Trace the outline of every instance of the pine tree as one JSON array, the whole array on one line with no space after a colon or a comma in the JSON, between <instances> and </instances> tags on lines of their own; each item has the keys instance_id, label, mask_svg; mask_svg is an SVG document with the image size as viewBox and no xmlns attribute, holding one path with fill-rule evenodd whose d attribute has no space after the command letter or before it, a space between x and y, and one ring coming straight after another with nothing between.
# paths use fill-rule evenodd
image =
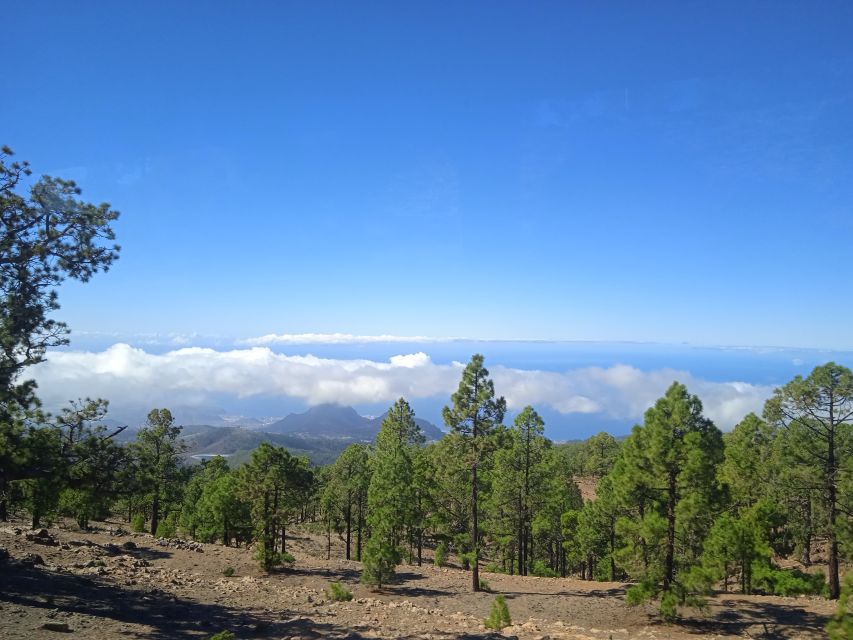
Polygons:
<instances>
[{"instance_id":1,"label":"pine tree","mask_svg":"<svg viewBox=\"0 0 853 640\"><path fill-rule=\"evenodd\" d=\"M404 528L411 524L415 499L413 454L415 447L422 443L424 439L420 429L415 422L414 413L405 399L400 398L390 410L384 420L376 437L371 459L371 473L368 489L368 524L373 528L380 522L392 530L395 544L399 544Z\"/></svg>"},{"instance_id":2,"label":"pine tree","mask_svg":"<svg viewBox=\"0 0 853 640\"><path fill-rule=\"evenodd\" d=\"M122 481L129 468L130 456L128 448L117 444L113 438L125 427L109 429L100 423L107 414L108 403L103 400L86 400L81 402L73 402L54 419L53 426L59 431L61 464L55 472L63 472L63 490L60 496L60 513L74 518L82 530L88 528L90 519L105 519L114 502L124 489Z\"/></svg>"},{"instance_id":3,"label":"pine tree","mask_svg":"<svg viewBox=\"0 0 853 640\"><path fill-rule=\"evenodd\" d=\"M704 543L702 566L708 573L710 583L723 581L725 590L728 590L728 578L733 575L740 575L741 593L750 594L753 588L752 577L755 564L760 562L768 567L773 553L770 544L771 531L777 512L773 503L760 501L734 514L726 513L719 516L714 523Z\"/></svg>"},{"instance_id":4,"label":"pine tree","mask_svg":"<svg viewBox=\"0 0 853 640\"><path fill-rule=\"evenodd\" d=\"M411 525L415 543L417 547L417 562L420 567L423 562L423 550L425 534L434 513L435 513L434 491L436 471L432 463L432 459L426 447L419 447L414 451L413 464L414 469L413 488L412 520Z\"/></svg>"},{"instance_id":5,"label":"pine tree","mask_svg":"<svg viewBox=\"0 0 853 640\"><path fill-rule=\"evenodd\" d=\"M797 377L783 387L777 389L765 407L765 419L794 435L798 445L790 450L799 463L814 470L815 483L812 488L819 490L826 510L823 524L828 541L828 577L830 598L837 599L840 595L839 566L839 508L842 497L839 488L844 482L843 474L847 472L853 446L853 371L831 362L815 368L807 378Z\"/></svg>"},{"instance_id":6,"label":"pine tree","mask_svg":"<svg viewBox=\"0 0 853 640\"><path fill-rule=\"evenodd\" d=\"M729 488L733 502L738 505L751 506L767 494L776 481L773 460L774 441L776 434L775 428L751 412L729 432L724 435L725 455L719 471L720 480Z\"/></svg>"},{"instance_id":7,"label":"pine tree","mask_svg":"<svg viewBox=\"0 0 853 640\"><path fill-rule=\"evenodd\" d=\"M286 526L290 512L304 499L304 491L311 486L311 474L304 459L291 456L286 449L263 443L252 452L251 461L239 469L239 494L250 506L257 545L256 557L262 569L268 571L287 558L285 543Z\"/></svg>"},{"instance_id":8,"label":"pine tree","mask_svg":"<svg viewBox=\"0 0 853 640\"><path fill-rule=\"evenodd\" d=\"M452 407L445 406L442 413L444 421L454 434L459 437L464 447L464 457L470 470L471 540L473 558L472 563L472 587L475 592L481 590L479 579L479 534L478 511L479 503L478 492L479 488L478 469L490 452L492 444L490 438L501 424L506 410L506 402L503 397L495 398L494 383L489 377L489 372L483 365L483 355L475 354L465 369L457 391L451 396Z\"/></svg>"},{"instance_id":9,"label":"pine tree","mask_svg":"<svg viewBox=\"0 0 853 640\"><path fill-rule=\"evenodd\" d=\"M180 437L181 427L175 425L171 412L167 409L153 409L148 415L146 426L139 431L133 449L143 478L141 484L150 502L151 514L150 533L155 536L164 507L169 508L177 503L182 484L181 456L186 447Z\"/></svg>"},{"instance_id":10,"label":"pine tree","mask_svg":"<svg viewBox=\"0 0 853 640\"><path fill-rule=\"evenodd\" d=\"M415 513L415 470L413 460L413 449L425 440L414 418L414 413L404 398L400 398L387 414L376 437L374 450L371 459L371 475L368 490L367 509L367 521L371 531L365 554L365 581L380 587L391 580L400 556L399 548L404 530L411 530Z\"/></svg>"},{"instance_id":11,"label":"pine tree","mask_svg":"<svg viewBox=\"0 0 853 640\"><path fill-rule=\"evenodd\" d=\"M369 461L369 447L364 444L354 444L347 447L340 455L333 465L329 474L325 491L327 506L339 508L339 514L345 533L345 548L346 560L351 558L352 537L355 529L356 541L356 560L361 560L362 538L367 508L367 496L371 473Z\"/></svg>"},{"instance_id":12,"label":"pine tree","mask_svg":"<svg viewBox=\"0 0 853 640\"><path fill-rule=\"evenodd\" d=\"M607 475L613 467L618 457L620 449L620 444L618 440L608 433L602 432L591 437L583 443L583 474L599 479Z\"/></svg>"},{"instance_id":13,"label":"pine tree","mask_svg":"<svg viewBox=\"0 0 853 640\"><path fill-rule=\"evenodd\" d=\"M470 538L471 508L470 491L470 468L465 459L460 455L464 447L461 437L450 433L437 442L428 444L422 451L424 475L419 476L428 500L430 510L425 523L436 540L444 544L446 549L453 546L455 552L466 553L471 551Z\"/></svg>"},{"instance_id":14,"label":"pine tree","mask_svg":"<svg viewBox=\"0 0 853 640\"><path fill-rule=\"evenodd\" d=\"M111 242L115 237L112 225L120 215L106 204L94 205L77 200L81 191L74 182L46 176L30 183L31 170L28 163L12 161L13 151L4 145L0 150L0 217L4 223L0 229L0 521L6 521L8 513L7 501L13 481L53 482L53 470L46 472L37 458L27 452L26 421L40 418L32 411L38 406L35 381L20 379L24 371L43 361L47 348L67 344L67 326L49 316L59 308L57 287L68 278L85 282L98 272L107 270L118 257L119 247ZM40 447L45 443L36 436L33 446Z\"/></svg>"},{"instance_id":15,"label":"pine tree","mask_svg":"<svg viewBox=\"0 0 853 640\"><path fill-rule=\"evenodd\" d=\"M492 606L489 617L484 622L484 627L498 631L512 624L511 617L505 599L503 595L497 595Z\"/></svg>"},{"instance_id":16,"label":"pine tree","mask_svg":"<svg viewBox=\"0 0 853 640\"><path fill-rule=\"evenodd\" d=\"M646 412L643 426L635 428L625 447L620 462L614 470L619 485L619 475L636 478L635 485L652 498L641 520L636 517L622 519L623 531L629 534L633 531L645 544L628 542L628 553L641 560L644 567L642 584L629 590L629 602L636 603L660 594L662 613L668 617L675 616L675 604L687 601L689 589L685 581L679 580L679 574L697 564L705 536L711 525L720 495L716 485L716 470L722 456L722 435L711 421L702 416L702 406L698 397L689 395L684 385L674 383L654 406Z\"/></svg>"},{"instance_id":17,"label":"pine tree","mask_svg":"<svg viewBox=\"0 0 853 640\"><path fill-rule=\"evenodd\" d=\"M532 407L527 406L519 414L506 435L506 445L496 452L495 461L491 511L496 515L502 514L510 529L503 534L514 539L519 575L526 575L532 566L533 520L541 503L547 499L545 490L548 477L545 463L550 444L544 437L544 422Z\"/></svg>"},{"instance_id":18,"label":"pine tree","mask_svg":"<svg viewBox=\"0 0 853 640\"><path fill-rule=\"evenodd\" d=\"M389 542L389 536L387 531L381 529L368 539L365 549L361 579L362 583L373 586L379 589L393 581L395 574L395 567L400 561L399 553L396 547Z\"/></svg>"},{"instance_id":19,"label":"pine tree","mask_svg":"<svg viewBox=\"0 0 853 640\"><path fill-rule=\"evenodd\" d=\"M606 476L600 482L597 488L597 499L583 504L578 503L562 514L561 521L563 532L563 547L567 554L567 561L575 567L580 567L581 578L615 581L616 577L616 553L619 543L615 526L619 512L612 488L612 477Z\"/></svg>"},{"instance_id":20,"label":"pine tree","mask_svg":"<svg viewBox=\"0 0 853 640\"><path fill-rule=\"evenodd\" d=\"M238 533L250 529L249 505L239 497L239 481L237 475L229 469L227 461L222 457L218 456L204 462L187 485L184 496L184 506L181 513L181 527L195 539L207 542L221 540L224 545L229 546Z\"/></svg>"}]
</instances>

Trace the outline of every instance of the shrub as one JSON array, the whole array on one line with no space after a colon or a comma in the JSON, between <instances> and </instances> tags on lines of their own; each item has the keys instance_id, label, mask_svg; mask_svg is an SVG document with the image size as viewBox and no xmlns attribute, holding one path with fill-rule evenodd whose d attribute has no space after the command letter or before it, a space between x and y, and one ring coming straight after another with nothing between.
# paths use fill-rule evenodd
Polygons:
<instances>
[{"instance_id":1,"label":"shrub","mask_svg":"<svg viewBox=\"0 0 853 640\"><path fill-rule=\"evenodd\" d=\"M145 531L145 518L143 514L137 514L133 516L131 523L131 528L133 532L141 533Z\"/></svg>"},{"instance_id":2,"label":"shrub","mask_svg":"<svg viewBox=\"0 0 853 640\"><path fill-rule=\"evenodd\" d=\"M813 574L803 572L797 569L782 569L757 563L753 567L753 585L759 589L769 594L782 596L813 595L825 594L827 588L824 574L820 572Z\"/></svg>"},{"instance_id":3,"label":"shrub","mask_svg":"<svg viewBox=\"0 0 853 640\"><path fill-rule=\"evenodd\" d=\"M223 631L210 636L209 640L235 640L235 636L233 632L227 631Z\"/></svg>"},{"instance_id":4,"label":"shrub","mask_svg":"<svg viewBox=\"0 0 853 640\"><path fill-rule=\"evenodd\" d=\"M346 601L351 601L353 598L353 593L339 582L331 582L325 591L327 595L331 600L339 602Z\"/></svg>"},{"instance_id":5,"label":"shrub","mask_svg":"<svg viewBox=\"0 0 853 640\"><path fill-rule=\"evenodd\" d=\"M492 562L485 566L485 571L492 573L506 573L504 567L497 563Z\"/></svg>"},{"instance_id":6,"label":"shrub","mask_svg":"<svg viewBox=\"0 0 853 640\"><path fill-rule=\"evenodd\" d=\"M678 618L678 606L686 606L705 611L707 607L705 600L696 593L693 576L685 574L685 583L674 582L668 591L662 590L657 582L652 578L634 585L626 591L626 603L631 606L639 605L655 599L659 600L659 611L662 618L667 622L673 622Z\"/></svg>"},{"instance_id":7,"label":"shrub","mask_svg":"<svg viewBox=\"0 0 853 640\"><path fill-rule=\"evenodd\" d=\"M227 577L231 577L235 574L235 570L233 567L229 566L225 568L224 568L222 572L223 575Z\"/></svg>"},{"instance_id":8,"label":"shrub","mask_svg":"<svg viewBox=\"0 0 853 640\"><path fill-rule=\"evenodd\" d=\"M489 617L483 622L487 628L499 631L505 627L512 624L511 618L503 595L498 595L495 599Z\"/></svg>"},{"instance_id":9,"label":"shrub","mask_svg":"<svg viewBox=\"0 0 853 640\"><path fill-rule=\"evenodd\" d=\"M826 628L830 640L848 640L853 637L853 613L851 613L849 605L850 596L853 591L853 574L848 574L845 578L838 603L837 612Z\"/></svg>"},{"instance_id":10,"label":"shrub","mask_svg":"<svg viewBox=\"0 0 853 640\"><path fill-rule=\"evenodd\" d=\"M534 576L541 577L549 577L553 578L558 576L557 572L548 567L543 560L536 560L533 565L531 572Z\"/></svg>"},{"instance_id":11,"label":"shrub","mask_svg":"<svg viewBox=\"0 0 853 640\"><path fill-rule=\"evenodd\" d=\"M159 522L155 533L155 537L160 538L174 538L177 534L177 530L175 520L172 518L167 518Z\"/></svg>"},{"instance_id":12,"label":"shrub","mask_svg":"<svg viewBox=\"0 0 853 640\"><path fill-rule=\"evenodd\" d=\"M489 583L484 579L480 578L479 581L479 586L481 591L490 592L491 592L491 589Z\"/></svg>"},{"instance_id":13,"label":"shrub","mask_svg":"<svg viewBox=\"0 0 853 640\"><path fill-rule=\"evenodd\" d=\"M395 568L399 561L399 554L396 548L378 535L374 534L368 541L363 558L363 567L361 578L362 583L382 589L383 585L393 582L396 575Z\"/></svg>"},{"instance_id":14,"label":"shrub","mask_svg":"<svg viewBox=\"0 0 853 640\"><path fill-rule=\"evenodd\" d=\"M676 620L678 616L678 597L674 591L665 591L661 593L660 604L660 613L663 619L668 622L672 622Z\"/></svg>"},{"instance_id":15,"label":"shrub","mask_svg":"<svg viewBox=\"0 0 853 640\"><path fill-rule=\"evenodd\" d=\"M447 559L447 548L444 542L441 542L436 548L434 558L434 566L441 567L445 566Z\"/></svg>"},{"instance_id":16,"label":"shrub","mask_svg":"<svg viewBox=\"0 0 853 640\"><path fill-rule=\"evenodd\" d=\"M267 548L262 539L255 547L254 559L257 560L260 566L263 570L268 572L281 565L291 565L295 563L295 559L290 553L284 552L275 552Z\"/></svg>"}]
</instances>

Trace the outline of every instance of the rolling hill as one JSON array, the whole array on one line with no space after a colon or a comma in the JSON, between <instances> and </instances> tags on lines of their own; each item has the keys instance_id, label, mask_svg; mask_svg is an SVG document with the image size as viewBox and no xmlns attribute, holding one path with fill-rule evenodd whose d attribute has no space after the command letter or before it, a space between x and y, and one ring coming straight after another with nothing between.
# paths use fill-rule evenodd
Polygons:
<instances>
[{"instance_id":1,"label":"rolling hill","mask_svg":"<svg viewBox=\"0 0 853 640\"><path fill-rule=\"evenodd\" d=\"M329 404L314 407L303 413L291 414L283 419L258 429L241 426L224 426L220 424L191 424L182 426L182 436L187 446L187 457L197 460L204 457L219 455L227 456L233 465L242 463L248 459L250 452L264 442L287 448L293 455L305 455L315 464L321 465L333 462L346 447L355 442L372 442L380 428L385 415L374 418L361 416L351 407ZM416 419L428 441L440 439L444 434L439 428L426 420ZM118 439L126 442L135 439L137 430L129 429L121 433Z\"/></svg>"}]
</instances>

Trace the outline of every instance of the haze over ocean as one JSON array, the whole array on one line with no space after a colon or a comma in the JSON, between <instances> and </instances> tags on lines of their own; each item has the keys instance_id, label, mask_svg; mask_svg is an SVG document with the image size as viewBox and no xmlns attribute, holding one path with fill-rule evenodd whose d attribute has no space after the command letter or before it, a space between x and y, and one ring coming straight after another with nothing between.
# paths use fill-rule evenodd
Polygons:
<instances>
[{"instance_id":1,"label":"haze over ocean","mask_svg":"<svg viewBox=\"0 0 853 640\"><path fill-rule=\"evenodd\" d=\"M528 403L535 404L546 419L548 436L558 440L582 438L602 430L624 435L673 380L683 381L705 401L706 411L725 430L750 411L760 412L772 389L830 359L846 365L853 364L853 352L779 347L724 347L622 342L499 341L339 335L277 336L243 339L169 335L134 336L82 334L38 370L37 378L44 383L46 401L60 404L77 393L99 393L112 399L116 417L131 421L142 414L146 403L168 402L177 407L251 417L281 416L325 401L351 405L365 415L381 415L397 395L406 395L420 416L441 426L440 411L457 381L459 365L479 351L495 375L497 392L507 396L511 415Z\"/></svg>"}]
</instances>

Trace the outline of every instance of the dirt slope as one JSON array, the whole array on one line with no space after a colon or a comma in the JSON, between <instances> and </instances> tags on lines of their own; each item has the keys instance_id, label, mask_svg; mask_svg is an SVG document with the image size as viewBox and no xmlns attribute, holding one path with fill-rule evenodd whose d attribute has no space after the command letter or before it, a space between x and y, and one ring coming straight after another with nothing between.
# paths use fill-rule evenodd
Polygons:
<instances>
[{"instance_id":1,"label":"dirt slope","mask_svg":"<svg viewBox=\"0 0 853 640\"><path fill-rule=\"evenodd\" d=\"M240 638L399 638L445 640L452 638L493 637L482 626L495 594L469 592L470 574L456 568L400 566L401 583L379 594L358 584L360 563L325 559L325 540L305 533L289 540L289 549L298 560L294 570L267 576L257 570L247 549L158 541L144 534L129 534L116 525L104 524L99 532L89 533L54 528L41 537L14 525L0 527L0 544L11 556L0 564L0 638L53 638L74 634L87 638L204 638L227 629ZM563 639L620 640L631 638L694 640L717 638L819 638L834 604L820 599L727 595L713 597L706 615L687 610L679 625L664 625L655 620L653 607L628 607L623 600L625 584L510 576L484 573L493 591L505 594L515 624L502 632L523 640ZM324 592L330 581L342 581L354 592L355 600L343 603L331 602ZM235 569L234 577L223 577L222 570L229 566ZM337 541L332 555L342 555Z\"/></svg>"}]
</instances>

